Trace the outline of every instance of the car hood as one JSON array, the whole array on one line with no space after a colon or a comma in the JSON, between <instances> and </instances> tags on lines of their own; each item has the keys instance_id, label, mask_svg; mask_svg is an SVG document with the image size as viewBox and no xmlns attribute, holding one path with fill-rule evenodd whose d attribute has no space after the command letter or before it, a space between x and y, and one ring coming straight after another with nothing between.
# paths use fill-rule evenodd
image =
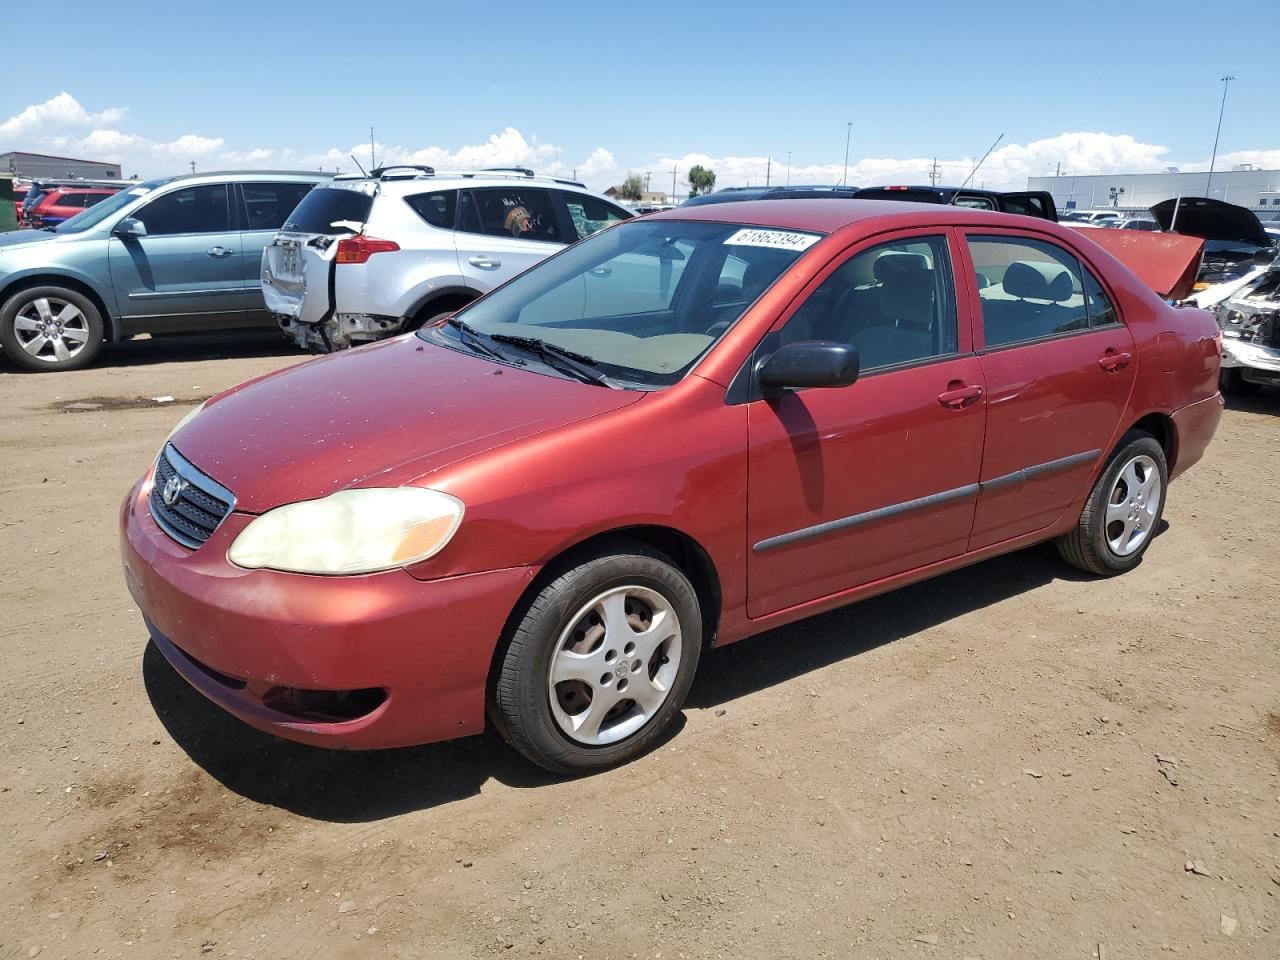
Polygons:
<instances>
[{"instance_id":1,"label":"car hood","mask_svg":"<svg viewBox=\"0 0 1280 960\"><path fill-rule=\"evenodd\" d=\"M1210 241L1224 241L1261 246L1270 245L1270 239L1255 214L1246 208L1209 198L1185 197L1163 201L1149 209L1164 231L1169 231L1171 227L1181 234L1198 237ZM1177 211L1175 224L1174 217L1175 206Z\"/></svg>"},{"instance_id":2,"label":"car hood","mask_svg":"<svg viewBox=\"0 0 1280 960\"><path fill-rule=\"evenodd\" d=\"M19 230L0 232L0 248L51 241L57 237L56 233L48 231L32 229Z\"/></svg>"},{"instance_id":3,"label":"car hood","mask_svg":"<svg viewBox=\"0 0 1280 960\"><path fill-rule=\"evenodd\" d=\"M353 486L398 486L491 448L626 406L644 396L643 392L615 390L522 370L432 344L410 335L306 362L246 383L214 398L204 411L175 434L171 441L184 457L236 495L236 510L257 514L285 503L317 498Z\"/></svg>"}]
</instances>

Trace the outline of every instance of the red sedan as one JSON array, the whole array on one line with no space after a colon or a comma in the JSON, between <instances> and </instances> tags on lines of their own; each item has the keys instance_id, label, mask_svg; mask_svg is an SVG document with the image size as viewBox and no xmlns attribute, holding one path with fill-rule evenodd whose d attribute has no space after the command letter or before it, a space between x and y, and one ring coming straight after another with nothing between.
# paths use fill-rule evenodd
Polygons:
<instances>
[{"instance_id":1,"label":"red sedan","mask_svg":"<svg viewBox=\"0 0 1280 960\"><path fill-rule=\"evenodd\" d=\"M158 649L204 695L253 726L313 745L369 749L442 740L494 727L532 761L562 773L598 769L638 756L671 729L704 650L1011 550L1055 539L1066 562L1103 577L1132 569L1158 534L1169 482L1200 459L1220 418L1218 327L1206 312L1169 306L1087 236L1046 221L948 206L803 199L679 209L620 224L569 248L440 323L396 339L277 372L218 395L182 422L122 506L122 545L127 581Z\"/></svg>"}]
</instances>

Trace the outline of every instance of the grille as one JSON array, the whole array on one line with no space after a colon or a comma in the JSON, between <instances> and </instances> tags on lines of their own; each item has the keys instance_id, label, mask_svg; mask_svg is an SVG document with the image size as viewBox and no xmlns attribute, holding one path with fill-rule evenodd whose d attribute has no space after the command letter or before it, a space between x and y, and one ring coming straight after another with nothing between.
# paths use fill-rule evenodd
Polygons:
<instances>
[{"instance_id":1,"label":"grille","mask_svg":"<svg viewBox=\"0 0 1280 960\"><path fill-rule=\"evenodd\" d=\"M187 461L171 445L166 444L157 461L149 503L152 516L163 530L176 541L193 550L204 543L234 506L235 495L204 474ZM171 503L166 501L166 491L170 492Z\"/></svg>"}]
</instances>

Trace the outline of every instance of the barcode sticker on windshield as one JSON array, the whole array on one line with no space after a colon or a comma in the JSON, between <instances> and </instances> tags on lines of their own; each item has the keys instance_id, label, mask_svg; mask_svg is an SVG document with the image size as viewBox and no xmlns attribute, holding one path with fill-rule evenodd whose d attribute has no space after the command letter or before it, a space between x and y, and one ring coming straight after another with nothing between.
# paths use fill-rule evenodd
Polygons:
<instances>
[{"instance_id":1,"label":"barcode sticker on windshield","mask_svg":"<svg viewBox=\"0 0 1280 960\"><path fill-rule=\"evenodd\" d=\"M738 231L723 242L727 245L750 246L792 250L799 252L804 250L821 239L819 235L812 234L753 228L746 228Z\"/></svg>"}]
</instances>

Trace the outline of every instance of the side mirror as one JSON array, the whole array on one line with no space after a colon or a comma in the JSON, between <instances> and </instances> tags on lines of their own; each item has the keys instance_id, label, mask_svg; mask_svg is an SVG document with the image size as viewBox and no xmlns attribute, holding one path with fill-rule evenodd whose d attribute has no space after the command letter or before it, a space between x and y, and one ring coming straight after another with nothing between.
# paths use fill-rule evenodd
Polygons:
<instances>
[{"instance_id":1,"label":"side mirror","mask_svg":"<svg viewBox=\"0 0 1280 960\"><path fill-rule=\"evenodd\" d=\"M852 384L858 379L860 364L857 350L850 345L828 341L798 341L782 347L761 363L757 375L760 386L764 389L844 387Z\"/></svg>"},{"instance_id":2,"label":"side mirror","mask_svg":"<svg viewBox=\"0 0 1280 960\"><path fill-rule=\"evenodd\" d=\"M1260 265L1266 265L1274 262L1277 255L1277 249L1274 247L1270 248L1260 248L1256 250L1253 257L1255 264Z\"/></svg>"},{"instance_id":3,"label":"side mirror","mask_svg":"<svg viewBox=\"0 0 1280 960\"><path fill-rule=\"evenodd\" d=\"M112 230L113 235L122 239L139 238L147 235L146 228L142 221L132 217L125 217L118 222Z\"/></svg>"}]
</instances>

